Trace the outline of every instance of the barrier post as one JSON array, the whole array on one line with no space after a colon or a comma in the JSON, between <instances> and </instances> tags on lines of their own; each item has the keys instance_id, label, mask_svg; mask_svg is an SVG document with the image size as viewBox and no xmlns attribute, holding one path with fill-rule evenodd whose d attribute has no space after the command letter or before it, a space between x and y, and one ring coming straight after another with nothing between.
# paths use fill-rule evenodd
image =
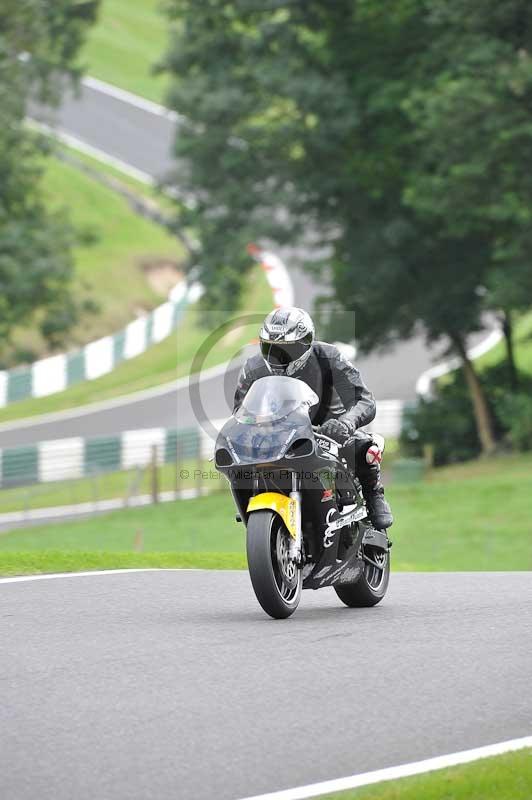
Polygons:
<instances>
[{"instance_id":1,"label":"barrier post","mask_svg":"<svg viewBox=\"0 0 532 800\"><path fill-rule=\"evenodd\" d=\"M153 444L151 448L151 494L153 503L158 503L159 499L159 481L157 457L157 445Z\"/></svg>"},{"instance_id":2,"label":"barrier post","mask_svg":"<svg viewBox=\"0 0 532 800\"><path fill-rule=\"evenodd\" d=\"M195 468L196 476L196 490L197 496L201 496L203 492L204 483L202 473L202 453L200 448L197 453L196 460L196 470Z\"/></svg>"},{"instance_id":3,"label":"barrier post","mask_svg":"<svg viewBox=\"0 0 532 800\"><path fill-rule=\"evenodd\" d=\"M180 469L181 471L180 462L180 451L179 442L177 439L176 443L175 456L175 499L179 498L181 486L181 480Z\"/></svg>"}]
</instances>

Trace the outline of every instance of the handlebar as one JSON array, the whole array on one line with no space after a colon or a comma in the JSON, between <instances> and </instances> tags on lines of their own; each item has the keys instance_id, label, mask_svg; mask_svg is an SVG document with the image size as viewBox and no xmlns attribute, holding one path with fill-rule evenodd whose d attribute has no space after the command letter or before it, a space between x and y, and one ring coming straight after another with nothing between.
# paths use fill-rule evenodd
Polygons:
<instances>
[{"instance_id":1,"label":"handlebar","mask_svg":"<svg viewBox=\"0 0 532 800\"><path fill-rule=\"evenodd\" d=\"M338 442L330 437L320 432L320 426L318 426L312 425L312 428L316 436L327 441L332 443L334 445L339 448L340 446Z\"/></svg>"},{"instance_id":2,"label":"handlebar","mask_svg":"<svg viewBox=\"0 0 532 800\"><path fill-rule=\"evenodd\" d=\"M347 445L351 444L355 437L354 435L347 440L344 444L341 444L334 439L320 432L320 426L312 425L312 428L316 436L327 441L332 443L341 450L343 448Z\"/></svg>"}]
</instances>

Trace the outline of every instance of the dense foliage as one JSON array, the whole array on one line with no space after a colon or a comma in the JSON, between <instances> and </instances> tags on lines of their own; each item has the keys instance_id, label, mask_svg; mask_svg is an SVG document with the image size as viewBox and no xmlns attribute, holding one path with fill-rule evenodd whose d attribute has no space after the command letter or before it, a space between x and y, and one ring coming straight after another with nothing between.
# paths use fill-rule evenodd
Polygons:
<instances>
[{"instance_id":1,"label":"dense foliage","mask_svg":"<svg viewBox=\"0 0 532 800\"><path fill-rule=\"evenodd\" d=\"M482 449L494 449L496 432L483 387L465 353L466 336L480 327L485 310L496 310L503 318L511 357L512 314L531 304L532 276L528 261L531 243L532 176L526 166L532 152L532 6L524 0L478 0L401 0L384 6L376 0L211 0L199 4L191 0L168 0L168 13L182 23L163 65L175 78L168 102L184 116L176 142L181 220L198 228L201 243L200 272L207 289L204 302L231 308L237 301L242 271L246 266L244 243L261 235L294 241L305 230L330 247L334 297L328 304L332 336L353 335L342 329L343 311L356 311L358 345L366 349L412 334L420 322L430 339L446 336L450 346L462 358Z\"/></svg>"},{"instance_id":2,"label":"dense foliage","mask_svg":"<svg viewBox=\"0 0 532 800\"><path fill-rule=\"evenodd\" d=\"M438 466L464 461L478 456L482 450L466 384L461 372L455 372L438 386L433 397L423 399L405 412L401 441L402 449L406 454L418 457L425 457L429 446L430 459ZM485 370L481 375L481 380L494 420L494 427L501 449L532 450L532 379L526 374L520 375L520 390L514 393L509 382L508 370L502 365Z\"/></svg>"},{"instance_id":3,"label":"dense foliage","mask_svg":"<svg viewBox=\"0 0 532 800\"><path fill-rule=\"evenodd\" d=\"M71 254L72 232L64 215L47 211L41 194L40 180L47 143L27 127L25 120L31 99L53 104L58 101L65 74L76 75L75 59L87 25L93 20L97 3L72 0L3 0L0 9L0 107L2 111L0 135L0 354L15 326L32 316L51 345L61 340L62 333L75 321L76 305L68 291L73 266Z\"/></svg>"}]
</instances>

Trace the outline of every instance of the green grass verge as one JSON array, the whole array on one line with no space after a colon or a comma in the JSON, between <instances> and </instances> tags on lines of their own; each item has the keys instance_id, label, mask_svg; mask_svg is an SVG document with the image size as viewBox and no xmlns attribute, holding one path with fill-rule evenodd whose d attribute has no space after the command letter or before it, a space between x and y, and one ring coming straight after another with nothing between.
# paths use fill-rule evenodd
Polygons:
<instances>
[{"instance_id":1,"label":"green grass verge","mask_svg":"<svg viewBox=\"0 0 532 800\"><path fill-rule=\"evenodd\" d=\"M49 550L45 551L5 552L0 553L0 575L11 576L29 574L115 569L152 568L241 569L245 568L245 558L237 554L203 553L146 553L124 552L109 553L101 552L70 552Z\"/></svg>"},{"instance_id":2,"label":"green grass verge","mask_svg":"<svg viewBox=\"0 0 532 800\"><path fill-rule=\"evenodd\" d=\"M459 766L422 775L334 794L323 795L321 800L529 800L532 796L532 750L527 749Z\"/></svg>"},{"instance_id":3,"label":"green grass verge","mask_svg":"<svg viewBox=\"0 0 532 800\"><path fill-rule=\"evenodd\" d=\"M532 542L530 536L530 479L532 475L532 455L527 454L497 458L434 471L428 481L409 485L391 485L387 493L391 501L396 520L390 534L394 542L393 561L401 569L428 570L509 570L532 569Z\"/></svg>"},{"instance_id":4,"label":"green grass verge","mask_svg":"<svg viewBox=\"0 0 532 800\"><path fill-rule=\"evenodd\" d=\"M101 0L98 21L90 32L81 59L90 75L158 102L163 102L166 85L166 77L153 75L153 67L161 58L166 48L170 27L169 23L163 12L160 0Z\"/></svg>"},{"instance_id":5,"label":"green grass verge","mask_svg":"<svg viewBox=\"0 0 532 800\"><path fill-rule=\"evenodd\" d=\"M57 159L49 158L46 163L43 185L46 199L51 209L67 208L74 227L90 240L86 243L80 243L74 248L75 271L73 291L77 301L90 300L97 304L98 313L84 314L69 335L69 344L71 348L108 334L116 333L138 315L139 310L148 311L166 300L166 296L152 287L144 270L150 263L171 262L177 266L183 263L184 255L183 248L179 241L159 225L142 218L131 209L125 199L90 176ZM32 350L37 358L44 353L46 345L34 328L19 328L14 334L15 346Z\"/></svg>"},{"instance_id":6,"label":"green grass verge","mask_svg":"<svg viewBox=\"0 0 532 800\"><path fill-rule=\"evenodd\" d=\"M530 477L532 473L532 455L523 455L445 469L436 473L430 481L412 485L392 485L387 492L397 520L391 531L394 547L392 553L394 570L450 571L473 570L532 570L532 543L530 537ZM104 551L111 555L133 550L140 532L145 553L233 553L243 560L245 548L245 532L243 526L235 522L233 503L228 491L224 490L203 498L119 511L80 521L27 528L0 536L0 553L57 550L75 552Z\"/></svg>"},{"instance_id":7,"label":"green grass verge","mask_svg":"<svg viewBox=\"0 0 532 800\"><path fill-rule=\"evenodd\" d=\"M226 493L219 493L197 500L170 502L153 506L127 509L79 521L32 527L6 534L0 536L0 552L28 550L52 550L125 552L133 550L138 532L142 533L143 547L146 552L221 552L244 553L244 527L235 523L230 498Z\"/></svg>"},{"instance_id":8,"label":"green grass verge","mask_svg":"<svg viewBox=\"0 0 532 800\"><path fill-rule=\"evenodd\" d=\"M133 469L114 472L96 474L90 477L53 482L35 484L13 488L3 488L0 492L0 514L8 512L97 501L105 499L119 498L150 493L152 488L152 479L150 467ZM220 486L222 479L209 462L194 462L179 463L177 469L180 474L176 474L176 463L171 463L160 466L158 472L158 486L160 492L188 489L206 486L211 490ZM182 471L188 471L189 475L186 479L181 476Z\"/></svg>"},{"instance_id":9,"label":"green grass verge","mask_svg":"<svg viewBox=\"0 0 532 800\"><path fill-rule=\"evenodd\" d=\"M55 141L55 146L58 151L64 153L83 166L102 174L106 178L116 179L125 188L142 197L152 200L164 210L171 214L175 211L175 205L171 198L166 195L155 185L147 184L127 174L122 170L86 153L59 142Z\"/></svg>"}]
</instances>

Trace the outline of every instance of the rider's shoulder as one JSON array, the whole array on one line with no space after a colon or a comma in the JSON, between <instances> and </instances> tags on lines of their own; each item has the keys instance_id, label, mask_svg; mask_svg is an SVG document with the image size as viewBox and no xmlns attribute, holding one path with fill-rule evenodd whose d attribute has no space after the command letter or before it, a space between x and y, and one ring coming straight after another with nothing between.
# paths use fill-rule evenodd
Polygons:
<instances>
[{"instance_id":1,"label":"rider's shoulder","mask_svg":"<svg viewBox=\"0 0 532 800\"><path fill-rule=\"evenodd\" d=\"M334 359L341 357L341 353L336 345L321 341L315 341L314 346L315 352L318 358Z\"/></svg>"},{"instance_id":2,"label":"rider's shoulder","mask_svg":"<svg viewBox=\"0 0 532 800\"><path fill-rule=\"evenodd\" d=\"M259 353L251 356L245 361L244 366L245 373L249 373L257 377L270 374L265 364L263 357Z\"/></svg>"},{"instance_id":3,"label":"rider's shoulder","mask_svg":"<svg viewBox=\"0 0 532 800\"><path fill-rule=\"evenodd\" d=\"M342 371L349 371L356 370L355 366L336 345L325 342L315 342L315 351L319 360L327 361L336 368Z\"/></svg>"}]
</instances>

